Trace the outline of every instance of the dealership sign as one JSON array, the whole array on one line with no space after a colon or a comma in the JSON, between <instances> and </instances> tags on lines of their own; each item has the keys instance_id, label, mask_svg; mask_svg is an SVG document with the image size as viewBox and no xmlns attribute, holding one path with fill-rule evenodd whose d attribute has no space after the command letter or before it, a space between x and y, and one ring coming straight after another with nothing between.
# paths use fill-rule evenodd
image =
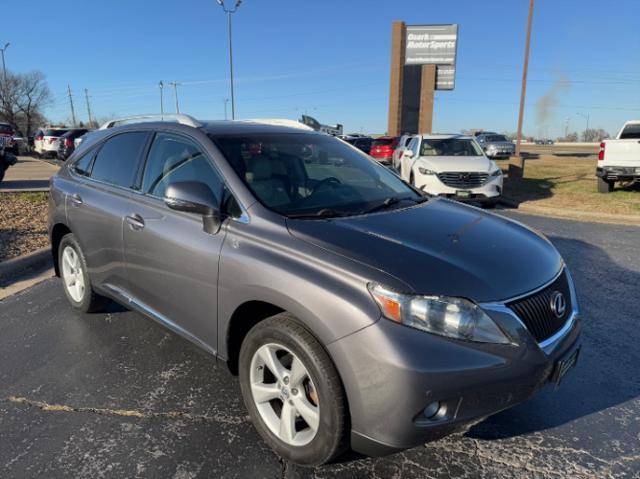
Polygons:
<instances>
[{"instance_id":1,"label":"dealership sign","mask_svg":"<svg viewBox=\"0 0 640 479\"><path fill-rule=\"evenodd\" d=\"M406 39L405 64L409 65L420 64L455 65L457 44L457 37L458 25L453 24L451 25L424 25L420 26L416 25L406 27Z\"/></svg>"},{"instance_id":2,"label":"dealership sign","mask_svg":"<svg viewBox=\"0 0 640 479\"><path fill-rule=\"evenodd\" d=\"M455 82L455 68L457 47L458 29L458 24L449 25L420 25L406 26L405 51L405 65L436 64L436 90L453 90Z\"/></svg>"}]
</instances>

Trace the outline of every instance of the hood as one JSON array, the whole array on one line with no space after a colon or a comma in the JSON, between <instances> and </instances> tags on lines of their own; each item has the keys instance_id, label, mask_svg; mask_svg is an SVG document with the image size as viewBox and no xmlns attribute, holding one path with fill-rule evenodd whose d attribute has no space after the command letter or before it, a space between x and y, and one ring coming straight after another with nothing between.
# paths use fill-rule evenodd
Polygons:
<instances>
[{"instance_id":1,"label":"hood","mask_svg":"<svg viewBox=\"0 0 640 479\"><path fill-rule=\"evenodd\" d=\"M562 258L548 240L520 224L476 208L440 199L433 199L418 206L363 216L322 220L286 220L291 234L300 239L375 268L393 276L407 284L408 292L465 297L480 302L496 301L512 298L537 288L552 279L561 268Z\"/></svg>"},{"instance_id":2,"label":"hood","mask_svg":"<svg viewBox=\"0 0 640 479\"><path fill-rule=\"evenodd\" d=\"M422 156L417 161L419 164L438 173L447 171L468 172L488 172L492 169L491 160L484 156L435 156L431 157L427 156Z\"/></svg>"}]
</instances>

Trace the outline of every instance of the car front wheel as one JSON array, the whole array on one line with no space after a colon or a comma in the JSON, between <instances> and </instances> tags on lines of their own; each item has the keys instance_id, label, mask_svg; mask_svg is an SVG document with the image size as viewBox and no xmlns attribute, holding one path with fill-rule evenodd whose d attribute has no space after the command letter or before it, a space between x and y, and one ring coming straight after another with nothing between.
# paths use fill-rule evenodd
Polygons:
<instances>
[{"instance_id":1,"label":"car front wheel","mask_svg":"<svg viewBox=\"0 0 640 479\"><path fill-rule=\"evenodd\" d=\"M261 322L250 331L241 345L239 368L240 383L244 401L254 425L264 440L284 459L303 465L319 465L329 462L345 449L348 423L345 395L336 370L331 360L317 340L289 313L282 313Z\"/></svg>"}]
</instances>

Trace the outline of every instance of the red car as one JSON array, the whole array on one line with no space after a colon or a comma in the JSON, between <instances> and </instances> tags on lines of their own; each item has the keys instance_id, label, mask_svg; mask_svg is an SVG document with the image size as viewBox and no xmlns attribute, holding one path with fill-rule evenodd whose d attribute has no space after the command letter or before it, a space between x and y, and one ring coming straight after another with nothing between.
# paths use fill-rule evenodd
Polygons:
<instances>
[{"instance_id":1,"label":"red car","mask_svg":"<svg viewBox=\"0 0 640 479\"><path fill-rule=\"evenodd\" d=\"M384 136L374 139L369 155L385 165L390 165L394 151L398 145L399 141L399 137L393 136Z\"/></svg>"}]
</instances>

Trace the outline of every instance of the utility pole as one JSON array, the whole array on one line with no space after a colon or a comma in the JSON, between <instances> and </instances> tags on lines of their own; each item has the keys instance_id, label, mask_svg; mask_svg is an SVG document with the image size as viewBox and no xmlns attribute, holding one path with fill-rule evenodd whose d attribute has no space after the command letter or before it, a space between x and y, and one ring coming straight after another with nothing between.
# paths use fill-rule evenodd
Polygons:
<instances>
[{"instance_id":1,"label":"utility pole","mask_svg":"<svg viewBox=\"0 0 640 479\"><path fill-rule=\"evenodd\" d=\"M76 125L76 119L72 94L69 83L68 85L68 93L71 111L72 119L72 126L75 127Z\"/></svg>"},{"instance_id":2,"label":"utility pole","mask_svg":"<svg viewBox=\"0 0 640 479\"><path fill-rule=\"evenodd\" d=\"M10 46L10 42L7 42L4 47L0 49L2 56L3 79L3 80L6 85L7 81L6 71L5 60L5 53L6 49Z\"/></svg>"},{"instance_id":3,"label":"utility pole","mask_svg":"<svg viewBox=\"0 0 640 479\"><path fill-rule=\"evenodd\" d=\"M224 0L216 0L218 4L222 7L223 11L227 14L228 20L228 28L229 50L230 83L231 101L231 110L232 120L236 119L235 118L235 99L234 90L233 67L232 37L232 14L236 12L240 5L243 0L236 0L233 9L228 9L225 5Z\"/></svg>"},{"instance_id":4,"label":"utility pole","mask_svg":"<svg viewBox=\"0 0 640 479\"><path fill-rule=\"evenodd\" d=\"M589 128L589 123L590 115L588 112L586 115L581 113L575 113L578 115L586 119L586 126L585 131L583 135L583 141L587 141L586 135Z\"/></svg>"},{"instance_id":5,"label":"utility pole","mask_svg":"<svg viewBox=\"0 0 640 479\"><path fill-rule=\"evenodd\" d=\"M160 104L161 118L163 119L164 114L163 97L163 88L164 86L163 81L160 81L159 83L160 97Z\"/></svg>"},{"instance_id":6,"label":"utility pole","mask_svg":"<svg viewBox=\"0 0 640 479\"><path fill-rule=\"evenodd\" d=\"M568 136L569 126L570 119L568 116L566 119L565 128L565 132L564 136L565 140L565 142Z\"/></svg>"},{"instance_id":7,"label":"utility pole","mask_svg":"<svg viewBox=\"0 0 640 479\"><path fill-rule=\"evenodd\" d=\"M509 169L509 180L513 179L517 180L521 179L524 175L525 160L521 155L520 146L521 148L523 119L526 93L528 67L530 44L534 6L534 0L530 0L529 7L528 19L526 37L523 70L520 103L518 122L515 156L516 164L511 163Z\"/></svg>"},{"instance_id":8,"label":"utility pole","mask_svg":"<svg viewBox=\"0 0 640 479\"><path fill-rule=\"evenodd\" d=\"M178 94L177 89L178 83L175 81L171 82L170 83L170 84L173 88L174 92L175 104L176 109L176 113L180 114L179 105Z\"/></svg>"},{"instance_id":9,"label":"utility pole","mask_svg":"<svg viewBox=\"0 0 640 479\"><path fill-rule=\"evenodd\" d=\"M89 98L88 89L84 88L86 104L88 115L90 128L93 128L94 125L91 111Z\"/></svg>"},{"instance_id":10,"label":"utility pole","mask_svg":"<svg viewBox=\"0 0 640 479\"><path fill-rule=\"evenodd\" d=\"M226 120L228 119L227 112L227 105L229 101L228 97L223 99L224 107L224 119Z\"/></svg>"}]
</instances>

